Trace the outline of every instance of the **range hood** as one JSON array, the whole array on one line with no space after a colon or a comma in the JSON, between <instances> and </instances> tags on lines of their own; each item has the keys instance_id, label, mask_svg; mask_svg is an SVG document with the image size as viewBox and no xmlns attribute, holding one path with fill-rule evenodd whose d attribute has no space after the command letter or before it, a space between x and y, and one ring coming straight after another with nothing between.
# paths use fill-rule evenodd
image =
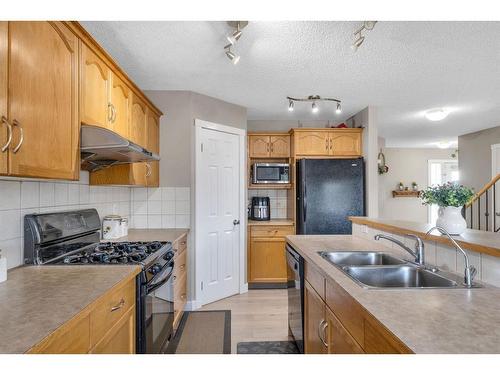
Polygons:
<instances>
[{"instance_id":1,"label":"range hood","mask_svg":"<svg viewBox=\"0 0 500 375\"><path fill-rule=\"evenodd\" d=\"M125 164L138 162L159 161L160 159L159 155L151 152L110 130L104 128L81 124L81 156L82 168L90 171L94 171L118 164Z\"/></svg>"}]
</instances>

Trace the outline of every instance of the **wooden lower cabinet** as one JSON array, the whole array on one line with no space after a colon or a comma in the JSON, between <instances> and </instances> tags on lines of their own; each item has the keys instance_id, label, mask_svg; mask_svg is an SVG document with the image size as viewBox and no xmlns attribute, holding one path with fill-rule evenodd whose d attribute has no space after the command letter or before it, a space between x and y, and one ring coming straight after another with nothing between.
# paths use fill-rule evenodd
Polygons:
<instances>
[{"instance_id":1,"label":"wooden lower cabinet","mask_svg":"<svg viewBox=\"0 0 500 375\"><path fill-rule=\"evenodd\" d=\"M249 245L248 252L248 283L286 283L288 279L285 245L286 246L285 236L294 233L294 226L274 226L256 225L250 227Z\"/></svg>"},{"instance_id":2,"label":"wooden lower cabinet","mask_svg":"<svg viewBox=\"0 0 500 375\"><path fill-rule=\"evenodd\" d=\"M64 324L28 351L28 353L43 354L82 354L86 353L119 354L134 354L136 350L136 316L135 293L135 276L133 278L119 284L83 310L73 318Z\"/></svg>"},{"instance_id":3,"label":"wooden lower cabinet","mask_svg":"<svg viewBox=\"0 0 500 375\"><path fill-rule=\"evenodd\" d=\"M173 243L173 247L176 254L174 258L174 270L173 274L174 278L174 331L177 330L184 311L187 300L187 233Z\"/></svg>"},{"instance_id":4,"label":"wooden lower cabinet","mask_svg":"<svg viewBox=\"0 0 500 375\"><path fill-rule=\"evenodd\" d=\"M327 278L324 284L325 278L319 272L317 268L306 262L305 266L304 305L304 345L306 354L409 354L413 352L388 330L335 282ZM322 285L326 286L322 290Z\"/></svg>"}]
</instances>

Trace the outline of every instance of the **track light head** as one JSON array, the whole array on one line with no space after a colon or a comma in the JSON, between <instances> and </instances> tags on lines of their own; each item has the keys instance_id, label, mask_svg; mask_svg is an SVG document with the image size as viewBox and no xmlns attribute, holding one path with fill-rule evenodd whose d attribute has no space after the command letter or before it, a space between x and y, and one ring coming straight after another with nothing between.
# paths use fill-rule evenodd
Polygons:
<instances>
[{"instance_id":1,"label":"track light head","mask_svg":"<svg viewBox=\"0 0 500 375\"><path fill-rule=\"evenodd\" d=\"M338 101L336 108L336 111L334 111L338 114L340 114L342 111L341 105Z\"/></svg>"},{"instance_id":2,"label":"track light head","mask_svg":"<svg viewBox=\"0 0 500 375\"><path fill-rule=\"evenodd\" d=\"M292 112L294 109L294 104L293 100L289 100L289 102L288 111Z\"/></svg>"},{"instance_id":3,"label":"track light head","mask_svg":"<svg viewBox=\"0 0 500 375\"><path fill-rule=\"evenodd\" d=\"M358 35L359 35L358 37L351 46L351 48L355 51L359 48L364 41L365 39L366 38L359 33Z\"/></svg>"},{"instance_id":4,"label":"track light head","mask_svg":"<svg viewBox=\"0 0 500 375\"><path fill-rule=\"evenodd\" d=\"M239 40L242 35L242 31L240 30L235 30L232 34L226 37L230 44L233 45Z\"/></svg>"},{"instance_id":5,"label":"track light head","mask_svg":"<svg viewBox=\"0 0 500 375\"><path fill-rule=\"evenodd\" d=\"M316 102L313 102L312 105L311 109L312 113L316 113L320 110L319 109L317 105Z\"/></svg>"},{"instance_id":6,"label":"track light head","mask_svg":"<svg viewBox=\"0 0 500 375\"><path fill-rule=\"evenodd\" d=\"M231 62L235 65L239 62L240 58L240 57L241 56L237 55L230 50L230 48L227 48L225 52L226 55Z\"/></svg>"}]
</instances>

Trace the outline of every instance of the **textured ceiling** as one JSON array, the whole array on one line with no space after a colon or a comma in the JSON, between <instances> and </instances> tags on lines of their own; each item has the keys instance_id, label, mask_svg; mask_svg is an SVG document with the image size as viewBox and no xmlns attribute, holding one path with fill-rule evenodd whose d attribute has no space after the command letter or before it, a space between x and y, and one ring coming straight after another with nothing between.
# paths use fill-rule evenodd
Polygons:
<instances>
[{"instance_id":1,"label":"textured ceiling","mask_svg":"<svg viewBox=\"0 0 500 375\"><path fill-rule=\"evenodd\" d=\"M191 90L247 107L249 120L321 120L342 121L369 105L377 106L380 126L380 135L386 137L388 146L419 147L432 146L435 142L456 140L458 135L500 125L500 50L499 46L500 22L379 22L373 30L367 33L364 43L356 53L349 47L353 40L352 32L360 26L361 22L249 22L236 48L242 59L234 67L224 55L225 36L231 29L223 22L81 22L84 26L104 47L142 89L173 90ZM286 95L303 97L312 94L335 97L342 100L343 113L335 116L333 106L321 105L319 113L312 115L309 105L297 103L295 112L288 113ZM423 111L437 107L447 107L453 110L444 121L433 123L423 118Z\"/></svg>"}]
</instances>

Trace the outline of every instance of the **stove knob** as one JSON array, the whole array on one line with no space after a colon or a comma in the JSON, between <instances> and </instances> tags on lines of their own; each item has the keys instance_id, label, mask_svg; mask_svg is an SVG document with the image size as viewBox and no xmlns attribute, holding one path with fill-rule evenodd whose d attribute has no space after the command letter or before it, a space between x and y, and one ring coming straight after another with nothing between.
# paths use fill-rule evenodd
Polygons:
<instances>
[{"instance_id":1,"label":"stove knob","mask_svg":"<svg viewBox=\"0 0 500 375\"><path fill-rule=\"evenodd\" d=\"M155 264L147 271L153 275L157 274L161 269L161 265L159 264Z\"/></svg>"}]
</instances>

